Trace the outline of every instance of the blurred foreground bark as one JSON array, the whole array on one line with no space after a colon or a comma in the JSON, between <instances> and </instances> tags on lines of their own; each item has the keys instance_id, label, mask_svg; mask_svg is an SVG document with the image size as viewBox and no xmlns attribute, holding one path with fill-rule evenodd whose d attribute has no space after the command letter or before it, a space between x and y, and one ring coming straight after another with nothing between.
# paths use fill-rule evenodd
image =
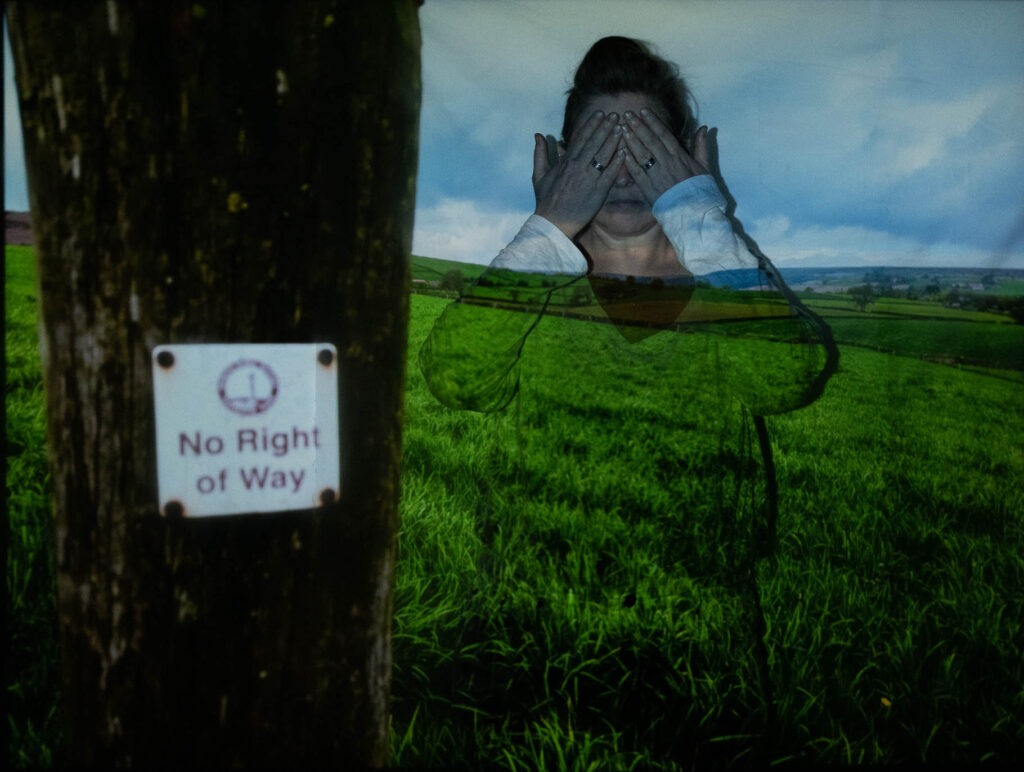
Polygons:
<instances>
[{"instance_id":1,"label":"blurred foreground bark","mask_svg":"<svg viewBox=\"0 0 1024 772\"><path fill-rule=\"evenodd\" d=\"M379 765L387 762L391 603L407 308L407 267L414 201L419 101L419 32L415 0L276 3L111 2L7 4L23 124L40 286L42 351L57 524L58 584L67 719L66 762L100 766L241 766ZM333 505L311 512L174 521L157 512L150 350L163 342L334 342L339 353L342 496Z\"/></svg>"}]
</instances>

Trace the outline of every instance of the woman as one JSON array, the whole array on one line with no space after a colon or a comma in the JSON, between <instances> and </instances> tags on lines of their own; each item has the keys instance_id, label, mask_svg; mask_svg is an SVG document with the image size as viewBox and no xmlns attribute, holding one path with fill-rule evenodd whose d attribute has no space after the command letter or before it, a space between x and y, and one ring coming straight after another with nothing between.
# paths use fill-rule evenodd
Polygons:
<instances>
[{"instance_id":1,"label":"woman","mask_svg":"<svg viewBox=\"0 0 1024 772\"><path fill-rule=\"evenodd\" d=\"M653 528L652 539L669 575L683 574L708 589L727 628L747 630L747 646L767 700L767 668L754 564L772 550L775 522L774 476L764 416L799 408L817 397L835 366L836 352L827 327L796 300L767 259L748 248L727 216L725 200L710 172L707 127L692 133L687 91L675 68L638 41L614 36L597 41L580 64L567 100L562 136L556 156L536 134L533 167L536 210L478 281L441 315L420 352L420 365L433 394L450 408L497 412L518 395L523 406L522 427L542 461L526 452L519 455L529 474L561 481L537 494L538 498L566 498L589 514L621 518L633 528ZM628 554L608 576L627 597L660 592L658 581L630 575ZM587 425L600 428L597 441L576 441ZM552 446L565 452L552 458Z\"/></svg>"},{"instance_id":2,"label":"woman","mask_svg":"<svg viewBox=\"0 0 1024 772\"><path fill-rule=\"evenodd\" d=\"M766 257L746 245L725 213L726 202L709 170L707 126L689 136L690 112L686 87L672 64L652 54L642 42L613 36L596 42L579 66L567 102L558 159L546 151L544 137L535 134L533 181L537 208L510 244L496 257L480 281L445 312L420 354L421 368L435 396L450 407L488 412L505 407L516 392L521 348L538 317L480 314L481 303L538 312L559 301L559 290L577 284L573 298L588 297L578 289L584 278L601 306L590 310L611 323L629 340L647 336L653 330L719 321L714 334L746 334L768 319L773 320L772 336L818 345L802 351L799 365L776 360L766 371L760 361L753 381L734 380L753 416L794 409L815 399L835 366L836 355L827 326L792 295ZM721 292L693 292L695 276L713 284L737 282L763 291L726 298ZM462 327L480 326L476 335L461 336Z\"/></svg>"}]
</instances>

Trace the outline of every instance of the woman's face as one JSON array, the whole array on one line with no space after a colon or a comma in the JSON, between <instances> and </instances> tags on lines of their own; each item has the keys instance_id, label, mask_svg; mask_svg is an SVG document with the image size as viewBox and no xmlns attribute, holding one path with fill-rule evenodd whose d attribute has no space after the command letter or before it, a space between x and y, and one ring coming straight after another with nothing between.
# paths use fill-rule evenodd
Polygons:
<instances>
[{"instance_id":1,"label":"woman's face","mask_svg":"<svg viewBox=\"0 0 1024 772\"><path fill-rule=\"evenodd\" d=\"M651 203L647 202L631 175L623 165L609 192L604 204L592 220L611 235L621 237L640 235L656 225L656 221L651 211ZM653 110L660 119L668 124L668 113L658 101L644 94L631 92L599 96L589 101L581 113L580 126L598 109L606 114L613 112L618 113L620 125L624 125L624 112L629 111L638 114L643 107ZM647 159L637 159L641 164Z\"/></svg>"}]
</instances>

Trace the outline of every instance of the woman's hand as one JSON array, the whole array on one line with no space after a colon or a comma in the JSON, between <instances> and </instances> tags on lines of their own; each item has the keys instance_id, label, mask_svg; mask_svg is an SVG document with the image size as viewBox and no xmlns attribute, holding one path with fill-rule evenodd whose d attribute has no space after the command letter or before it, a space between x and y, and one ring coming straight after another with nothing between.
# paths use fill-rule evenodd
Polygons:
<instances>
[{"instance_id":1,"label":"woman's hand","mask_svg":"<svg viewBox=\"0 0 1024 772\"><path fill-rule=\"evenodd\" d=\"M693 156L681 145L668 128L649 108L643 108L640 115L627 111L625 115L626 127L623 131L625 166L651 206L666 191L683 180L708 173L707 127L702 125L693 138Z\"/></svg>"},{"instance_id":2,"label":"woman's hand","mask_svg":"<svg viewBox=\"0 0 1024 772\"><path fill-rule=\"evenodd\" d=\"M622 130L617 124L619 119L615 112L606 116L600 111L594 113L582 127L574 133L572 144L554 167L549 164L545 139L541 134L536 134L532 177L536 200L535 214L543 216L572 239L587 226L603 204L626 158L623 154L616 152Z\"/></svg>"}]
</instances>

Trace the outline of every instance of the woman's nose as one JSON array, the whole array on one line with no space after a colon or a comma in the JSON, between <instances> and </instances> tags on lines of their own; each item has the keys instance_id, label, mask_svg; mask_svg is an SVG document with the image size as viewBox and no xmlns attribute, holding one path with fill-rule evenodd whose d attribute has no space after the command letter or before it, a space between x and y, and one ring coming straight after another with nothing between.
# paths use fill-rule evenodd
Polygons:
<instances>
[{"instance_id":1,"label":"woman's nose","mask_svg":"<svg viewBox=\"0 0 1024 772\"><path fill-rule=\"evenodd\" d=\"M616 176L614 183L615 187L626 187L636 183L625 166L623 165Z\"/></svg>"}]
</instances>

